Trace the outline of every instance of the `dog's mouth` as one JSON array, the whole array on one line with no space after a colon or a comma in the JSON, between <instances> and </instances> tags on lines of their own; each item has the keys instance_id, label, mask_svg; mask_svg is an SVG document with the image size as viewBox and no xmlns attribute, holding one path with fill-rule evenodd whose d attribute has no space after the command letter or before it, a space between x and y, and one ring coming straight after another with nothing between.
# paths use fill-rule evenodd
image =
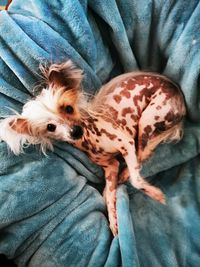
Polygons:
<instances>
[{"instance_id":1,"label":"dog's mouth","mask_svg":"<svg viewBox=\"0 0 200 267\"><path fill-rule=\"evenodd\" d=\"M82 137L84 132L83 133L83 128L79 125L73 125L73 127L72 127L70 132L70 136L73 140L77 140L81 138Z\"/></svg>"}]
</instances>

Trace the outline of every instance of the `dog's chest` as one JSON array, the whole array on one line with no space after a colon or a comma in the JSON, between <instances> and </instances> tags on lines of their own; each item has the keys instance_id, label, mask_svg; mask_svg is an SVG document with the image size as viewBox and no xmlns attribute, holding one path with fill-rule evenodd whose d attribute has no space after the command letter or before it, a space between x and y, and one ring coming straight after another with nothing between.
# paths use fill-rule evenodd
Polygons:
<instances>
[{"instance_id":1,"label":"dog's chest","mask_svg":"<svg viewBox=\"0 0 200 267\"><path fill-rule=\"evenodd\" d=\"M100 117L94 119L90 118L88 123L88 121L84 123L84 135L80 143L81 149L85 151L91 159L101 165L100 162L104 162L114 157L118 154L122 147L125 149L128 139L126 135L121 128L114 128L111 122L106 121Z\"/></svg>"}]
</instances>

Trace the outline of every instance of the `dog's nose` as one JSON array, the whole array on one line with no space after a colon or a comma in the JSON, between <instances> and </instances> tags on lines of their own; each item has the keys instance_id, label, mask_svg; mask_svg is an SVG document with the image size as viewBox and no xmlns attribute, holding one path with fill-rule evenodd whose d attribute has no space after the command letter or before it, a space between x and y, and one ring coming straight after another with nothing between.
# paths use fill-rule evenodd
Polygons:
<instances>
[{"instance_id":1,"label":"dog's nose","mask_svg":"<svg viewBox=\"0 0 200 267\"><path fill-rule=\"evenodd\" d=\"M71 130L70 134L73 139L80 139L81 138L83 134L83 130L81 126L77 125L74 125Z\"/></svg>"}]
</instances>

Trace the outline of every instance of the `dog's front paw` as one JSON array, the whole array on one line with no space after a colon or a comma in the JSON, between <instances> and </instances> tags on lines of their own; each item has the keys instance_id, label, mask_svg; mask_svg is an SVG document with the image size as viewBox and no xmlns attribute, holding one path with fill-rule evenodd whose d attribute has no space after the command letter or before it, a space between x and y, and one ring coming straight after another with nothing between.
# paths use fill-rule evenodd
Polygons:
<instances>
[{"instance_id":1,"label":"dog's front paw","mask_svg":"<svg viewBox=\"0 0 200 267\"><path fill-rule=\"evenodd\" d=\"M118 234L118 230L117 219L116 210L111 212L110 212L109 216L110 228L114 237L115 236Z\"/></svg>"},{"instance_id":2,"label":"dog's front paw","mask_svg":"<svg viewBox=\"0 0 200 267\"><path fill-rule=\"evenodd\" d=\"M111 194L107 195L109 194L104 194L104 198L106 198L107 207L108 213L109 225L112 232L115 237L118 233L117 215L116 206L116 192L111 192Z\"/></svg>"}]
</instances>

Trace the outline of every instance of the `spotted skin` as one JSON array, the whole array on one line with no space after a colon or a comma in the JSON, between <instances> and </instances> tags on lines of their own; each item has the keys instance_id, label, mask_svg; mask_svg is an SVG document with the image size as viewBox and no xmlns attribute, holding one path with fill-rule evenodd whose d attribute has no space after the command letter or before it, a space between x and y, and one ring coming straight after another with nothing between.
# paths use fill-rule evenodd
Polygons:
<instances>
[{"instance_id":1,"label":"spotted skin","mask_svg":"<svg viewBox=\"0 0 200 267\"><path fill-rule=\"evenodd\" d=\"M160 142L168 140L179 139L181 135L173 137L175 129L180 133L182 128L181 122L186 112L183 97L176 85L164 77L150 73L129 73L115 78L101 89L91 104L91 109L96 112L96 115L84 120L82 124L84 131L83 137L79 140L73 141L73 145L85 151L90 158L104 169L106 181L106 186L104 192L104 197L107 205L110 227L114 235L118 233L116 210L116 195L117 185L126 181L129 179L132 185L146 194L153 199L165 204L165 197L161 190L145 181L140 173L141 162L150 156L152 152ZM127 167L118 178L118 172L119 164L115 157L120 154L124 157ZM98 106L96 98L102 105Z\"/></svg>"}]
</instances>

